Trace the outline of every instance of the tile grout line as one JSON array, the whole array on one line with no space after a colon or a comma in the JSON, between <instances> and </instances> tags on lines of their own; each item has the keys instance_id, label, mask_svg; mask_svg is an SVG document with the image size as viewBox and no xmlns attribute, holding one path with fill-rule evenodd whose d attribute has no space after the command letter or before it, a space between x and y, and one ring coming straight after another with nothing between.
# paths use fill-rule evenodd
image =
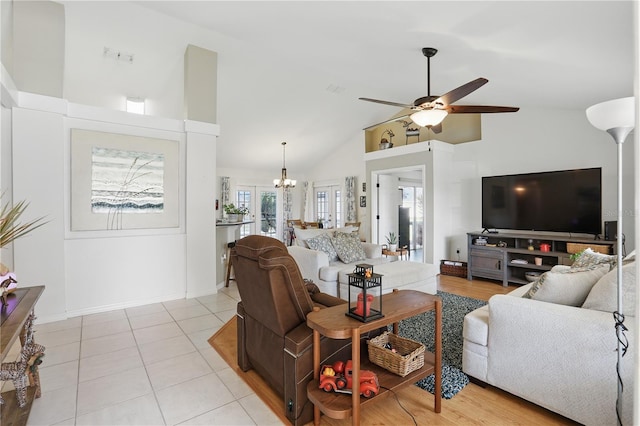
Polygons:
<instances>
[{"instance_id":1,"label":"tile grout line","mask_svg":"<svg viewBox=\"0 0 640 426\"><path fill-rule=\"evenodd\" d=\"M148 380L151 391L158 410L163 421L164 425L167 425L167 420L163 411L160 405L157 395L150 378L147 366L142 355L138 341L132 327L129 315L125 309L125 315L128 321L132 331L132 335L139 355ZM161 303L164 310L170 314L164 305Z\"/></svg>"},{"instance_id":2,"label":"tile grout line","mask_svg":"<svg viewBox=\"0 0 640 426\"><path fill-rule=\"evenodd\" d=\"M82 356L82 349L83 345L82 342L83 334L84 316L81 316L80 325L79 347L78 354L78 367L76 383L76 392L75 405L74 416L73 420L75 426L77 423L79 402L80 373L80 367Z\"/></svg>"}]
</instances>

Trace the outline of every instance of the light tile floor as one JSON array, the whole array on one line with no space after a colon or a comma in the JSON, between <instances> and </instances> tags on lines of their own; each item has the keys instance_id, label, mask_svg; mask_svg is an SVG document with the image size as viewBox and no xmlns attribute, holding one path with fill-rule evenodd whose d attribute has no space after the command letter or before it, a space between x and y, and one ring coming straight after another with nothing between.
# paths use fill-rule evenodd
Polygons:
<instances>
[{"instance_id":1,"label":"light tile floor","mask_svg":"<svg viewBox=\"0 0 640 426\"><path fill-rule=\"evenodd\" d=\"M239 297L234 282L229 287L220 289L217 294L193 299L183 299L73 318L59 322L36 325L35 340L46 347L46 354L40 369L42 397L34 401L27 425L282 425L282 423L206 341L234 315ZM2 391L12 388L10 383L3 383Z\"/></svg>"}]
</instances>

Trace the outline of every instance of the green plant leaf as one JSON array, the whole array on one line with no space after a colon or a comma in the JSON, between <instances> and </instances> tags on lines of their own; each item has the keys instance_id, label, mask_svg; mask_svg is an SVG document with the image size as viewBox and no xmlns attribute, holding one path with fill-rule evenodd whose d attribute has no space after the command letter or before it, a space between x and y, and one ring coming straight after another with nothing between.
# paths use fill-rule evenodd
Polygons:
<instances>
[{"instance_id":1,"label":"green plant leaf","mask_svg":"<svg viewBox=\"0 0 640 426\"><path fill-rule=\"evenodd\" d=\"M29 204L24 201L21 201L11 206L5 203L0 211L0 248L4 247L20 237L24 236L47 223L44 219L44 216L25 223L19 223L19 219L26 209Z\"/></svg>"}]
</instances>

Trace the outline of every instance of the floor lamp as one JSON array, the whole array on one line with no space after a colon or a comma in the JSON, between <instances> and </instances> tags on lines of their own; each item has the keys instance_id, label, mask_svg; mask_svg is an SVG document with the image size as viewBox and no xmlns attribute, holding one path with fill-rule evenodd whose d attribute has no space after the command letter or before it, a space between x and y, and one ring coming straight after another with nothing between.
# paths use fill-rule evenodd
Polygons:
<instances>
[{"instance_id":1,"label":"floor lamp","mask_svg":"<svg viewBox=\"0 0 640 426\"><path fill-rule=\"evenodd\" d=\"M604 102L589 107L586 111L587 118L593 126L610 134L613 138L617 146L617 279L617 310L614 314L617 341L617 357L618 389L616 408L618 419L618 424L621 424L621 409L623 385L620 373L622 355L626 350L626 342L623 310L622 295L622 249L623 245L622 188L622 145L630 132L634 129L635 121L635 97L627 97Z\"/></svg>"}]
</instances>

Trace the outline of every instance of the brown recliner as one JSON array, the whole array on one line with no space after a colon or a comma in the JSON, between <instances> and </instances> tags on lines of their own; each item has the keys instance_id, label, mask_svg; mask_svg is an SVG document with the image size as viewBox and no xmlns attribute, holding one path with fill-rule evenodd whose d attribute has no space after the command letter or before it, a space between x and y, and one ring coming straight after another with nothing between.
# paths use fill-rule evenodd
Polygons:
<instances>
[{"instance_id":1,"label":"brown recliner","mask_svg":"<svg viewBox=\"0 0 640 426\"><path fill-rule=\"evenodd\" d=\"M239 367L244 371L254 369L283 399L283 409L290 422L296 426L306 424L313 419L313 407L307 396L307 384L313 377L313 352L312 331L306 324L306 316L316 306L321 308L347 303L343 300L320 292L314 284L305 283L296 262L289 254L285 245L276 239L257 235L252 235L237 241L230 253L241 301L237 308L237 354ZM337 340L321 337L321 364L351 359L351 340ZM366 339L378 335L380 331L361 336L362 354L366 354Z\"/></svg>"}]
</instances>

